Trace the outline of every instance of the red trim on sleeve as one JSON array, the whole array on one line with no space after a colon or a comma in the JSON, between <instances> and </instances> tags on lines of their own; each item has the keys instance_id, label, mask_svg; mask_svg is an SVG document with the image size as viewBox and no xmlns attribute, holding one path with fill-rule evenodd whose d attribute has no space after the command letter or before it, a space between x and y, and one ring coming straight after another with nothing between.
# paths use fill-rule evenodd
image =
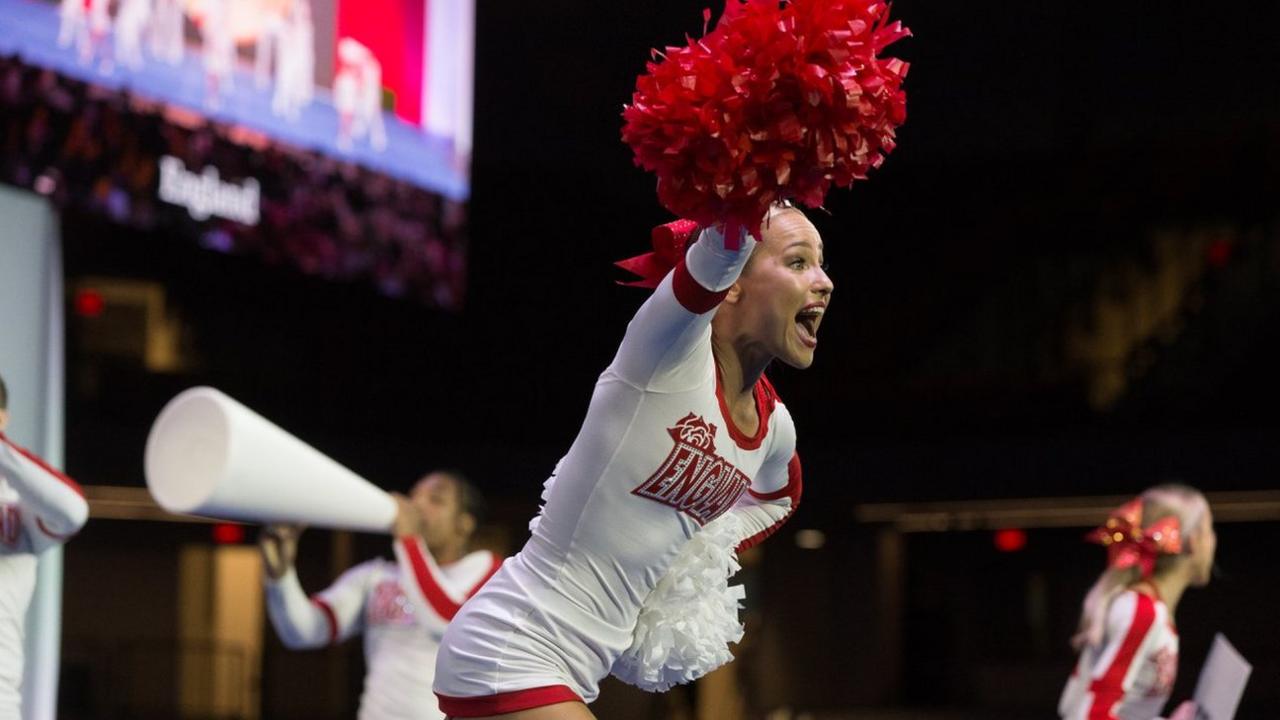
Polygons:
<instances>
[{"instance_id":1,"label":"red trim on sleeve","mask_svg":"<svg viewBox=\"0 0 1280 720\"><path fill-rule=\"evenodd\" d=\"M337 643L339 635L336 615L330 604L323 599L317 596L313 596L310 601L321 610L325 617L329 628L329 644L332 645Z\"/></svg>"},{"instance_id":2,"label":"red trim on sleeve","mask_svg":"<svg viewBox=\"0 0 1280 720\"><path fill-rule=\"evenodd\" d=\"M765 501L775 500L785 496L791 498L791 505L787 514L777 522L753 536L741 542L736 549L739 553L756 545L763 541L773 534L793 516L800 503L803 487L801 462L798 453L794 453L788 464L788 484L780 490L772 493L760 494L748 490L754 498Z\"/></svg>"},{"instance_id":3,"label":"red trim on sleeve","mask_svg":"<svg viewBox=\"0 0 1280 720\"><path fill-rule=\"evenodd\" d=\"M59 534L52 531L46 526L42 518L38 517L36 519L38 529L49 537L57 541L64 542L73 536L76 533Z\"/></svg>"},{"instance_id":4,"label":"red trim on sleeve","mask_svg":"<svg viewBox=\"0 0 1280 720\"><path fill-rule=\"evenodd\" d=\"M1154 622L1155 616L1155 605L1152 597L1139 593L1134 593L1137 599L1132 620L1121 646L1105 674L1091 683L1090 692L1094 695L1087 716L1087 720L1115 720L1114 707L1125 696L1124 682L1137 652Z\"/></svg>"},{"instance_id":5,"label":"red trim on sleeve","mask_svg":"<svg viewBox=\"0 0 1280 720\"><path fill-rule=\"evenodd\" d=\"M792 506L793 512L800 502L803 487L801 462L798 453L794 453L788 464L788 482L782 489L769 493L758 493L748 487L748 491L755 498L762 501L770 501L788 497L792 500Z\"/></svg>"},{"instance_id":6,"label":"red trim on sleeve","mask_svg":"<svg viewBox=\"0 0 1280 720\"><path fill-rule=\"evenodd\" d=\"M718 306L727 294L728 290L714 291L705 288L691 275L683 258L676 266L673 272L672 288L677 301L688 311L698 315L704 314Z\"/></svg>"},{"instance_id":7,"label":"red trim on sleeve","mask_svg":"<svg viewBox=\"0 0 1280 720\"><path fill-rule=\"evenodd\" d=\"M487 696L469 697L454 697L436 693L441 711L451 718L481 717L511 713L567 702L582 702L581 698L569 687L562 685L556 685L499 693Z\"/></svg>"},{"instance_id":8,"label":"red trim on sleeve","mask_svg":"<svg viewBox=\"0 0 1280 720\"><path fill-rule=\"evenodd\" d=\"M766 502L780 499L791 495L791 485L790 484L776 491L769 493L758 493L748 487L748 491L755 499Z\"/></svg>"},{"instance_id":9,"label":"red trim on sleeve","mask_svg":"<svg viewBox=\"0 0 1280 720\"><path fill-rule=\"evenodd\" d=\"M6 444L47 472L54 476L82 497L84 497L83 491L80 485L75 481L60 471L52 467L41 458L28 450L12 442L2 433L0 433L0 441Z\"/></svg>"}]
</instances>

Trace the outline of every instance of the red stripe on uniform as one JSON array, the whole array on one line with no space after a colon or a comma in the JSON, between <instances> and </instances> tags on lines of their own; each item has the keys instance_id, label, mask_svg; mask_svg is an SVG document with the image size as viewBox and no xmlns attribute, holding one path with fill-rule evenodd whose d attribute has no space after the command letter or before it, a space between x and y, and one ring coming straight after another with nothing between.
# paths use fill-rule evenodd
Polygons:
<instances>
[{"instance_id":1,"label":"red stripe on uniform","mask_svg":"<svg viewBox=\"0 0 1280 720\"><path fill-rule=\"evenodd\" d=\"M788 484L780 490L772 493L761 494L748 490L755 499L766 501L775 500L785 496L791 498L791 506L787 514L777 522L759 533L741 542L736 549L739 553L758 544L776 532L796 511L800 503L803 488L801 464L798 453L794 453L788 464Z\"/></svg>"},{"instance_id":2,"label":"red stripe on uniform","mask_svg":"<svg viewBox=\"0 0 1280 720\"><path fill-rule=\"evenodd\" d=\"M69 477L48 464L41 458L33 453L9 440L3 433L0 433L0 441L12 448L38 466L58 479L82 497L85 497L81 486Z\"/></svg>"},{"instance_id":3,"label":"red stripe on uniform","mask_svg":"<svg viewBox=\"0 0 1280 720\"><path fill-rule=\"evenodd\" d=\"M479 717L504 714L567 702L582 702L581 698L569 687L562 685L557 685L506 692L487 696L471 697L453 697L436 693L439 700L440 710L448 716L455 718Z\"/></svg>"},{"instance_id":4,"label":"red stripe on uniform","mask_svg":"<svg viewBox=\"0 0 1280 720\"><path fill-rule=\"evenodd\" d=\"M338 625L336 615L328 602L319 597L312 597L311 602L322 611L329 627L329 644L336 644L338 639Z\"/></svg>"},{"instance_id":5,"label":"red stripe on uniform","mask_svg":"<svg viewBox=\"0 0 1280 720\"><path fill-rule=\"evenodd\" d=\"M672 286L674 295L679 303L688 311L700 315L705 313L717 307L727 294L728 290L716 291L708 290L695 280L688 270L685 261L681 260L674 269Z\"/></svg>"},{"instance_id":6,"label":"red stripe on uniform","mask_svg":"<svg viewBox=\"0 0 1280 720\"><path fill-rule=\"evenodd\" d=\"M415 538L411 537L402 537L400 541L403 549L407 556L416 581L423 595L436 613L446 620L451 620L461 607L460 603L455 603L438 584Z\"/></svg>"},{"instance_id":7,"label":"red stripe on uniform","mask_svg":"<svg viewBox=\"0 0 1280 720\"><path fill-rule=\"evenodd\" d=\"M1120 648L1109 667L1103 676L1093 681L1090 687L1093 698L1087 717L1088 720L1115 720L1114 709L1125 694L1124 682L1136 654L1152 625L1155 617L1155 602L1147 595L1137 593L1134 614L1127 633Z\"/></svg>"},{"instance_id":8,"label":"red stripe on uniform","mask_svg":"<svg viewBox=\"0 0 1280 720\"><path fill-rule=\"evenodd\" d=\"M42 518L37 517L37 525L40 531L51 538L60 542L64 542L74 535L74 533L63 534L59 534L52 531L45 525Z\"/></svg>"}]
</instances>

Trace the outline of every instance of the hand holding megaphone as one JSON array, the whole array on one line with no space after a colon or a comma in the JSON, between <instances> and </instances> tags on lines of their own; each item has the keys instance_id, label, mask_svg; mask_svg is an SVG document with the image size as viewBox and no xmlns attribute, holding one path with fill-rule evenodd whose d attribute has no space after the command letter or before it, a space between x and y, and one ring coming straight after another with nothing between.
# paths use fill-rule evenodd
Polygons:
<instances>
[{"instance_id":1,"label":"hand holding megaphone","mask_svg":"<svg viewBox=\"0 0 1280 720\"><path fill-rule=\"evenodd\" d=\"M168 403L155 420L147 441L144 464L149 491L160 506L171 512L242 521L272 523L301 523L320 527L385 533L393 531L399 507L390 495L218 390L206 386L186 390Z\"/></svg>"},{"instance_id":2,"label":"hand holding megaphone","mask_svg":"<svg viewBox=\"0 0 1280 720\"><path fill-rule=\"evenodd\" d=\"M259 533L258 542L268 577L273 580L280 580L295 564L299 539L306 526L298 524L273 523L263 527Z\"/></svg>"},{"instance_id":3,"label":"hand holding megaphone","mask_svg":"<svg viewBox=\"0 0 1280 720\"><path fill-rule=\"evenodd\" d=\"M423 515L406 495L396 492L389 493L398 508L392 531L395 537L418 536L423 536L426 528L425 519Z\"/></svg>"}]
</instances>

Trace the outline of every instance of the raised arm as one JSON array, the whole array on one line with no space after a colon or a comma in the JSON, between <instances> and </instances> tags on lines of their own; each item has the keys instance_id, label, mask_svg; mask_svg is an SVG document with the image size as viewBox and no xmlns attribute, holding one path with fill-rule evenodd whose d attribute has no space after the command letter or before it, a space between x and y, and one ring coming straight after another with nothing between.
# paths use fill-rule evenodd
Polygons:
<instances>
[{"instance_id":1,"label":"raised arm","mask_svg":"<svg viewBox=\"0 0 1280 720\"><path fill-rule=\"evenodd\" d=\"M707 376L705 364L711 362L709 339L711 322L714 312L742 271L756 243L750 236L744 235L737 250L726 249L724 237L717 228L704 229L682 261L660 283L632 320L611 369L623 381L642 390L663 391L683 391L695 386Z\"/></svg>"},{"instance_id":2,"label":"raised arm","mask_svg":"<svg viewBox=\"0 0 1280 720\"><path fill-rule=\"evenodd\" d=\"M296 574L293 561L300 528L285 526L272 526L265 529L260 542L266 561L267 578L265 590L268 616L283 644L290 649L311 649L341 642L360 632L370 576L374 568L374 563L364 563L349 570L326 590L312 597L307 596Z\"/></svg>"},{"instance_id":3,"label":"raised arm","mask_svg":"<svg viewBox=\"0 0 1280 720\"><path fill-rule=\"evenodd\" d=\"M50 466L37 456L12 442L0 432L0 470L21 499L24 521L33 547L37 552L66 540L80 530L87 520L89 509L79 485L64 474Z\"/></svg>"}]
</instances>

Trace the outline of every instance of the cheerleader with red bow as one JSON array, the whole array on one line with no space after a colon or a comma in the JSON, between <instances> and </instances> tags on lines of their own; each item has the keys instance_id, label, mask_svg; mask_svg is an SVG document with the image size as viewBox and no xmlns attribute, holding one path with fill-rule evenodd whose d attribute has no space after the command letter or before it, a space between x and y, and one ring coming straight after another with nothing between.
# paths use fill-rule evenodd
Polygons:
<instances>
[{"instance_id":1,"label":"cheerleader with red bow","mask_svg":"<svg viewBox=\"0 0 1280 720\"><path fill-rule=\"evenodd\" d=\"M743 589L726 585L737 566L736 551L763 541L793 513L800 500L802 482L793 421L763 373L775 359L798 369L810 366L834 285L824 270L824 246L816 229L791 202L819 206L831 185L847 186L878 165L893 146L895 128L905 119L904 62L877 53L907 32L875 0L731 0L714 32L662 52L638 81L622 130L638 164L656 174L659 200L681 219L654 232L654 252L620 263L654 291L630 322L616 356L600 377L579 435L545 486L544 507L528 543L463 607L443 636L434 689L448 717L575 720L594 717L587 708L607 674L655 692L696 678L732 659L727 645L743 636L737 612Z\"/></svg>"},{"instance_id":2,"label":"cheerleader with red bow","mask_svg":"<svg viewBox=\"0 0 1280 720\"><path fill-rule=\"evenodd\" d=\"M1109 564L1084 600L1079 632L1072 641L1081 656L1060 700L1059 713L1064 720L1154 720L1168 701L1176 677L1179 642L1174 616L1179 600L1187 587L1204 587L1209 581L1217 545L1211 511L1202 493L1190 487L1172 484L1153 487L1113 512L1105 524L1089 535L1089 539L1107 548ZM1169 720L1191 720L1195 714L1194 702L1180 704Z\"/></svg>"}]
</instances>

